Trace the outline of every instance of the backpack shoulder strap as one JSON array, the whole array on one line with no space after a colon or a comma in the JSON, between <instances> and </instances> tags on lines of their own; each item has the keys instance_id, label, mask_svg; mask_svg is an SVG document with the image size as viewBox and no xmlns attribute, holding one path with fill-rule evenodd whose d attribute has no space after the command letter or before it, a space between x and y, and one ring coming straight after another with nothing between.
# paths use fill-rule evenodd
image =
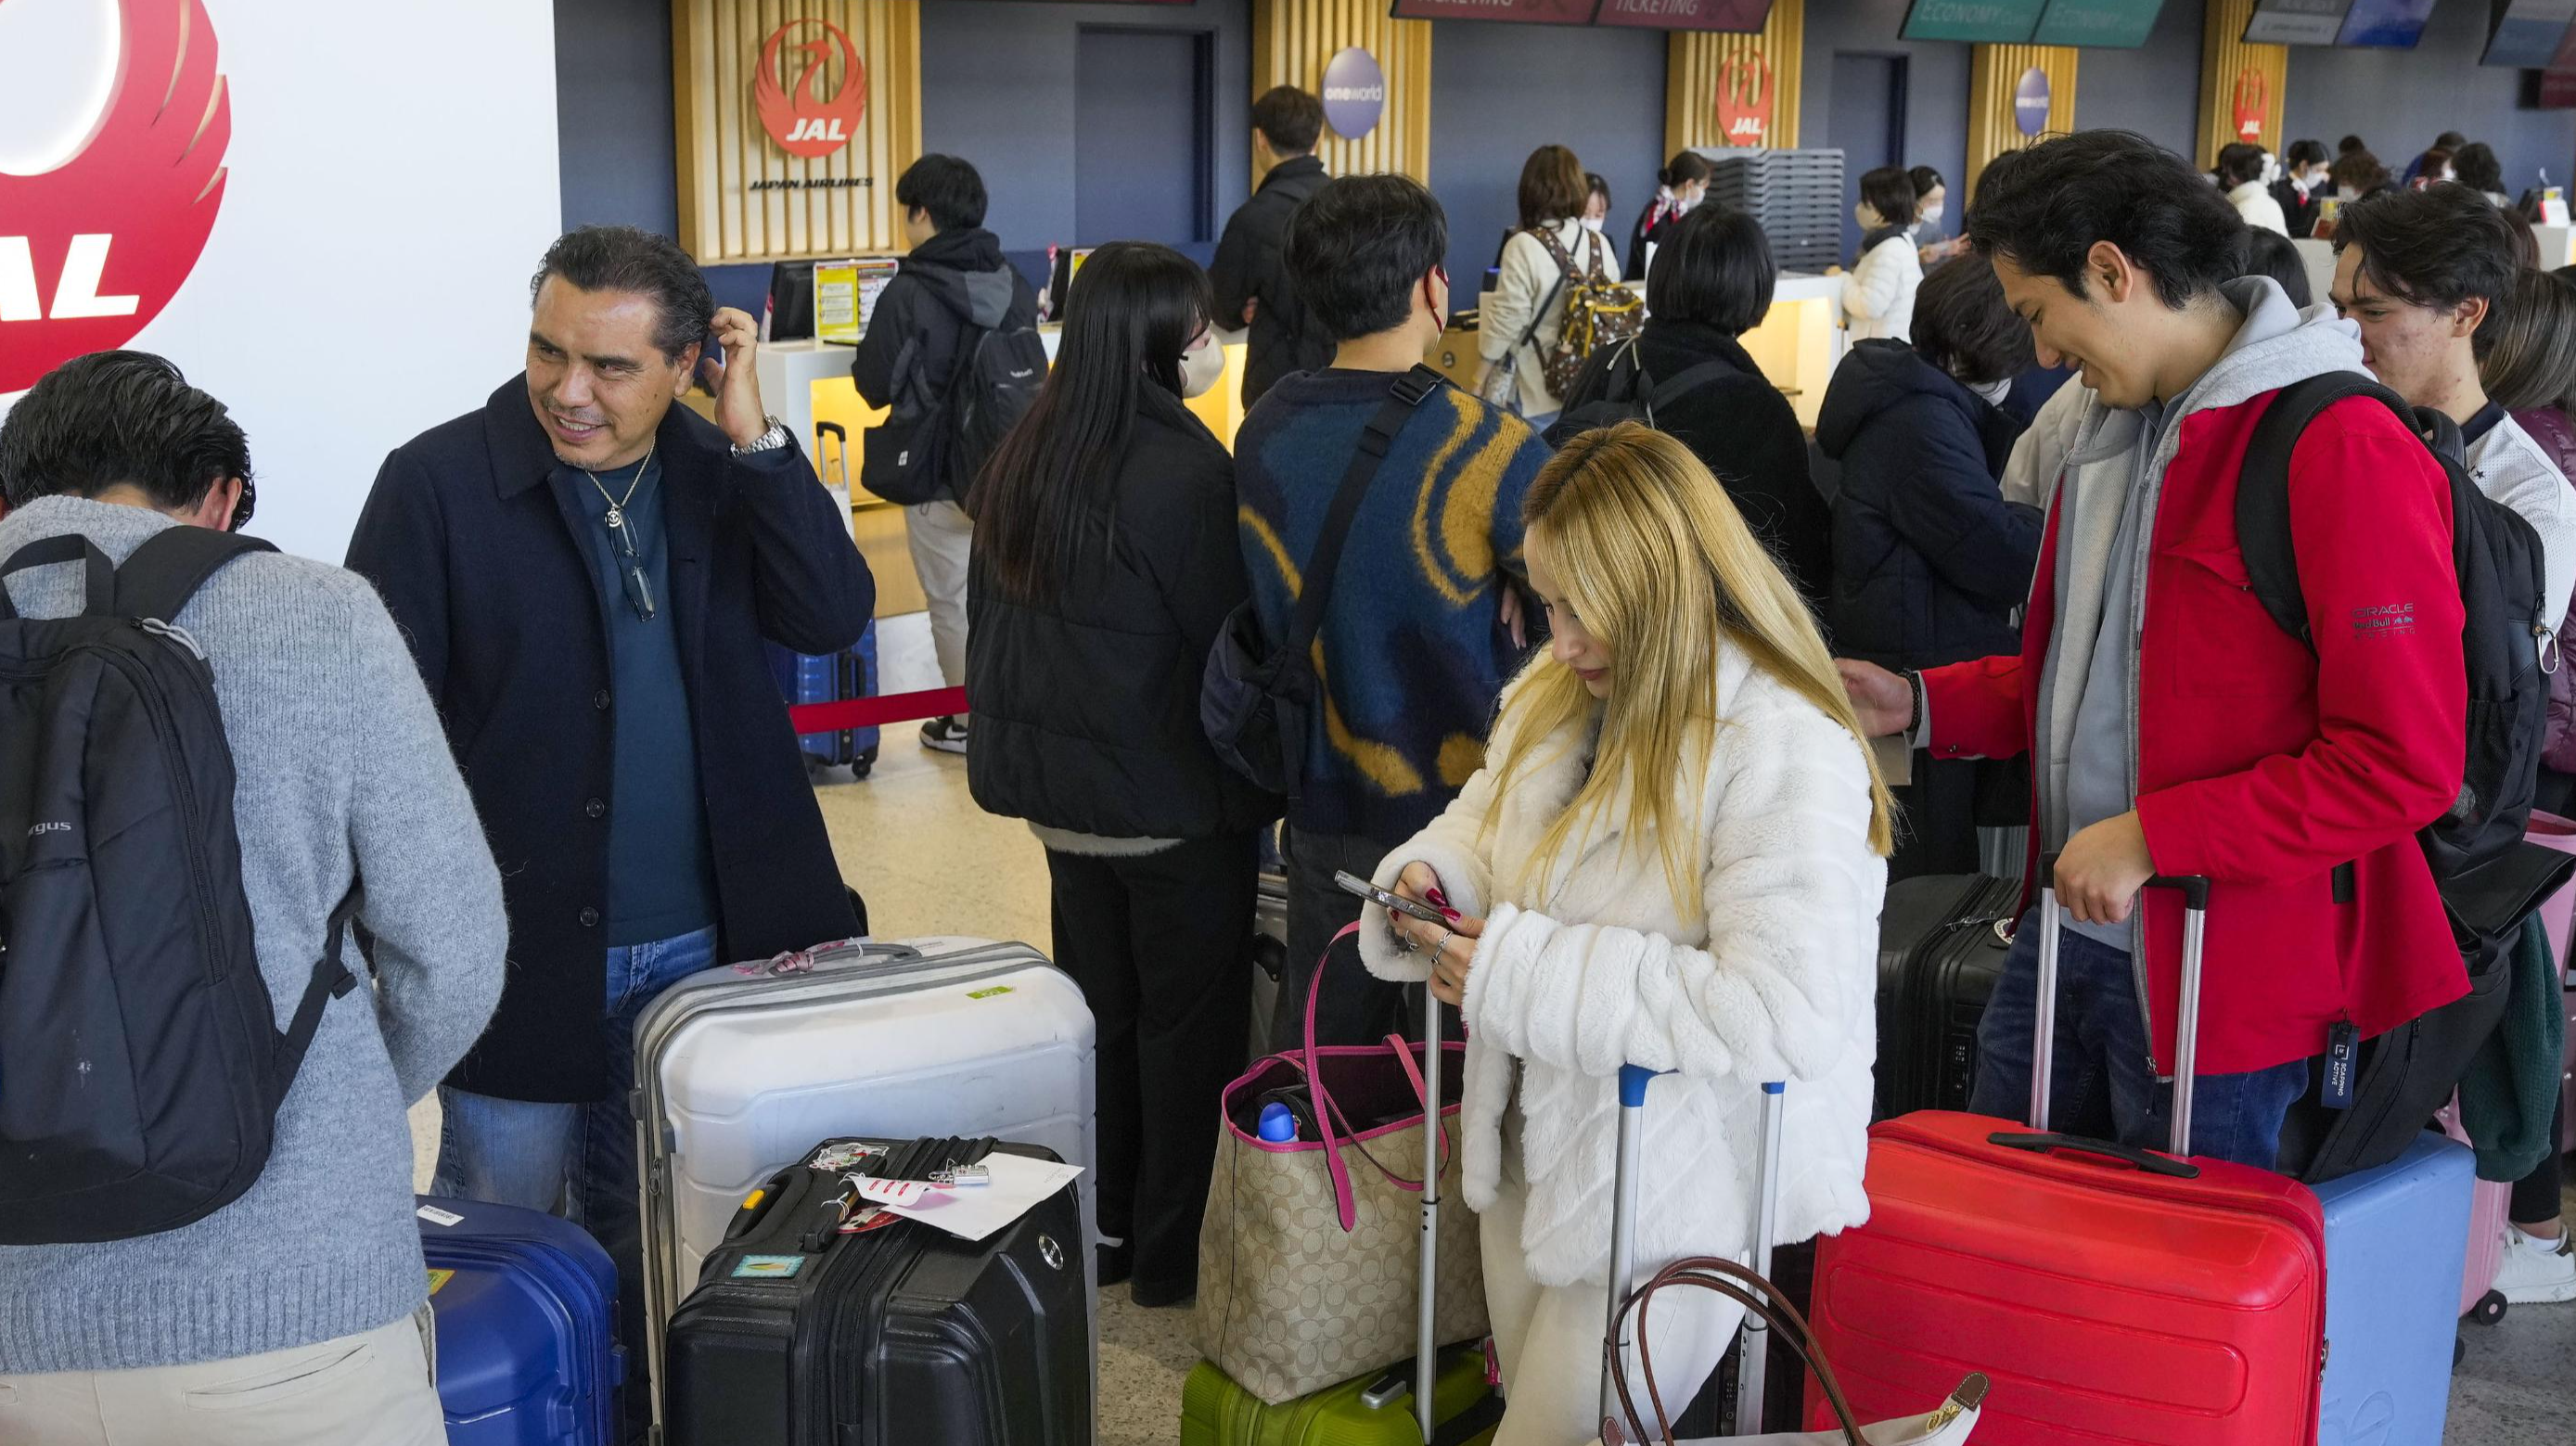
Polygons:
<instances>
[{"instance_id":1,"label":"backpack shoulder strap","mask_svg":"<svg viewBox=\"0 0 2576 1446\"><path fill-rule=\"evenodd\" d=\"M1650 424L1655 411L1668 407L1689 393L1734 371L1732 366L1722 361L1708 361L1687 368L1666 381L1652 385L1648 396L1649 418Z\"/></svg>"},{"instance_id":2,"label":"backpack shoulder strap","mask_svg":"<svg viewBox=\"0 0 2576 1446\"><path fill-rule=\"evenodd\" d=\"M1312 645L1334 586L1340 555L1361 502L1393 441L1419 404L1446 385L1446 378L1427 366L1418 364L1395 381L1389 395L1369 419L1328 511L1317 549L1308 562L1282 650L1294 658L1304 658Z\"/></svg>"},{"instance_id":3,"label":"backpack shoulder strap","mask_svg":"<svg viewBox=\"0 0 2576 1446\"><path fill-rule=\"evenodd\" d=\"M168 528L139 546L116 571L115 610L120 616L172 621L213 573L239 557L256 552L276 552L275 546L261 539L182 524Z\"/></svg>"},{"instance_id":4,"label":"backpack shoulder strap","mask_svg":"<svg viewBox=\"0 0 2576 1446\"><path fill-rule=\"evenodd\" d=\"M2247 569L2250 588L2278 626L2304 644L2313 646L2291 533L2288 489L2292 452L2306 429L2327 408L2349 398L2367 397L2385 404L2412 432L2416 416L2398 396L2362 372L2332 372L2306 379L2281 389L2257 423L2242 463L2235 508L2238 542Z\"/></svg>"}]
</instances>

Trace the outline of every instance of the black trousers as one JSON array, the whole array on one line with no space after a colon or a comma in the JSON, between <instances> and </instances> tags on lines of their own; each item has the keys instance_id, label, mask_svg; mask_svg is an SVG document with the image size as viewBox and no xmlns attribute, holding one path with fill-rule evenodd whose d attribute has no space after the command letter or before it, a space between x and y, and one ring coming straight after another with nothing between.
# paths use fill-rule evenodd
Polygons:
<instances>
[{"instance_id":1,"label":"black trousers","mask_svg":"<svg viewBox=\"0 0 2576 1446\"><path fill-rule=\"evenodd\" d=\"M1243 1030L1251 999L1250 944L1256 877L1255 833L1246 831L1138 857L1100 857L1049 850L1055 961L1081 986L1097 1023L1097 1209L1102 1237L1128 1241L1139 1290L1186 1296L1197 1281L1199 1230L1215 1156L1221 1090L1240 1073Z\"/></svg>"},{"instance_id":2,"label":"black trousers","mask_svg":"<svg viewBox=\"0 0 2576 1446\"><path fill-rule=\"evenodd\" d=\"M1286 961L1270 1032L1273 1052L1302 1049L1306 1007L1318 964L1335 933L1360 918L1363 901L1335 886L1337 870L1371 879L1389 846L1360 836L1316 833L1290 827L1282 831L1288 895ZM1360 961L1355 940L1334 948L1316 1005L1318 1045L1369 1045L1410 1027L1404 987L1377 980Z\"/></svg>"}]
</instances>

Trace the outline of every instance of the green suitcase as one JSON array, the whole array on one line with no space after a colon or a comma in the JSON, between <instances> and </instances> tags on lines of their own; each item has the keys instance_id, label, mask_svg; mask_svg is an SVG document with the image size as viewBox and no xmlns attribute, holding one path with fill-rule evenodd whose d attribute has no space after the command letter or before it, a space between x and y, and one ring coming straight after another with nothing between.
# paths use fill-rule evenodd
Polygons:
<instances>
[{"instance_id":1,"label":"green suitcase","mask_svg":"<svg viewBox=\"0 0 2576 1446\"><path fill-rule=\"evenodd\" d=\"M1277 1406L1268 1405L1238 1385L1213 1363L1201 1361L1185 1381L1180 1446L1423 1446L1413 1407L1411 1362ZM1487 1384L1483 1349L1467 1346L1445 1350L1434 1399L1441 1426L1436 1446L1488 1446L1501 1416L1501 1402Z\"/></svg>"}]
</instances>

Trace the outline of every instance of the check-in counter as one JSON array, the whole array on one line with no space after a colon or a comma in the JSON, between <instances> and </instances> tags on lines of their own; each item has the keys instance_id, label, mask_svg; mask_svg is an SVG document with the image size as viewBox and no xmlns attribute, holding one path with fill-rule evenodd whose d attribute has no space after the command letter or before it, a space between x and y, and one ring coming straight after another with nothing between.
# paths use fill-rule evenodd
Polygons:
<instances>
[{"instance_id":1,"label":"check-in counter","mask_svg":"<svg viewBox=\"0 0 2576 1446\"><path fill-rule=\"evenodd\" d=\"M1776 282L1773 303L1761 322L1738 339L1769 380L1788 397L1803 426L1813 429L1828 381L1847 344L1839 310L1844 277L1783 272ZM1480 332L1464 319L1444 333L1428 361L1456 384L1471 390L1478 385L1483 365L1478 349ZM1642 293L1642 281L1627 284Z\"/></svg>"}]
</instances>

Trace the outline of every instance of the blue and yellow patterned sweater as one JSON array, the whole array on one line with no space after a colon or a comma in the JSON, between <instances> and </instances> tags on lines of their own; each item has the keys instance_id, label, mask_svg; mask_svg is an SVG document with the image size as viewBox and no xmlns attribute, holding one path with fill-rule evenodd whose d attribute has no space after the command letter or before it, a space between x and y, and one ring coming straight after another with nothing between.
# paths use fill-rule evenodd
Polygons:
<instances>
[{"instance_id":1,"label":"blue and yellow patterned sweater","mask_svg":"<svg viewBox=\"0 0 2576 1446\"><path fill-rule=\"evenodd\" d=\"M1290 822L1300 829L1401 843L1437 814L1480 766L1493 703L1522 655L1498 622L1505 575L1521 576L1522 499L1549 450L1525 423L1445 385L1416 409L1384 459L1356 515L1316 646L1326 699L1308 743L1305 794L1290 806ZM1397 378L1383 373L1327 369L1279 381L1245 420L1235 443L1240 532L1256 609L1267 637L1282 636L1334 495L1368 421Z\"/></svg>"}]
</instances>

